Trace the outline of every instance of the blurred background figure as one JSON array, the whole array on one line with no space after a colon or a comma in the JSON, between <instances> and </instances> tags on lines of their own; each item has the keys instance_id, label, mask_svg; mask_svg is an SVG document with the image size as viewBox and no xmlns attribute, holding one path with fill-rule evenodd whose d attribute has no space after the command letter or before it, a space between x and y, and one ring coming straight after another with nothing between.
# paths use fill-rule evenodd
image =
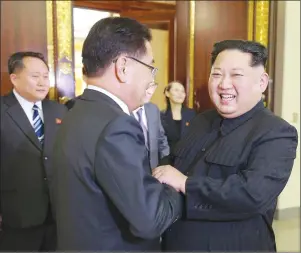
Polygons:
<instances>
[{"instance_id":1,"label":"blurred background figure","mask_svg":"<svg viewBox=\"0 0 301 253\"><path fill-rule=\"evenodd\" d=\"M180 139L186 131L190 124L190 121L195 117L196 113L193 109L188 108L184 105L185 97L186 99L186 94L184 86L180 82L174 81L168 84L164 91L164 94L166 98L166 103L167 105L166 110L161 112L161 117L162 125L166 134L170 150L173 150L174 146Z\"/></svg>"},{"instance_id":2,"label":"blurred background figure","mask_svg":"<svg viewBox=\"0 0 301 253\"><path fill-rule=\"evenodd\" d=\"M165 163L164 160L169 154L170 150L165 133L164 129L163 129L160 116L160 112L158 106L150 102L151 99L156 90L158 83L152 82L146 92L144 103L146 103L133 111L134 116L140 124L144 133L146 147L148 151L149 155L150 165L152 169L158 166L160 160L163 160L160 162Z\"/></svg>"}]
</instances>

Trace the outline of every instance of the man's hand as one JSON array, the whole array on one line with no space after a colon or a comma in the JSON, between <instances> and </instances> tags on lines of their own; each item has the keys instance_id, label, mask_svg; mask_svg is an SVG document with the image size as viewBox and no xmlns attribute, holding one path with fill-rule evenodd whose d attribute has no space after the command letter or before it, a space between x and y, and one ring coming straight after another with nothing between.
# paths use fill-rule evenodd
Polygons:
<instances>
[{"instance_id":1,"label":"man's hand","mask_svg":"<svg viewBox=\"0 0 301 253\"><path fill-rule=\"evenodd\" d=\"M187 176L186 176L179 171L173 167L169 165L165 165L167 166L160 166L152 170L152 173L154 177L158 179L161 183L164 183L169 185L173 187L175 190L180 191L185 194L185 186L187 178Z\"/></svg>"}]
</instances>

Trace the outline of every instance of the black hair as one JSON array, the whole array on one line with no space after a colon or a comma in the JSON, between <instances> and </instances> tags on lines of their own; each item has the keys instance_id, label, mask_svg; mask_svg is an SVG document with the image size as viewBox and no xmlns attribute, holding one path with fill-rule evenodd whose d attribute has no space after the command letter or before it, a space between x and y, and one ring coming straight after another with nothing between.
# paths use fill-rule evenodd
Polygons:
<instances>
[{"instance_id":1,"label":"black hair","mask_svg":"<svg viewBox=\"0 0 301 253\"><path fill-rule=\"evenodd\" d=\"M82 52L83 74L88 77L93 77L102 75L103 71L121 54L124 53L132 56L139 57L146 52L145 41L151 41L152 38L150 30L144 25L133 19L122 17L108 17L100 20L94 24L84 42Z\"/></svg>"},{"instance_id":2,"label":"black hair","mask_svg":"<svg viewBox=\"0 0 301 253\"><path fill-rule=\"evenodd\" d=\"M166 102L166 111L170 111L171 110L171 106L169 97L166 96L166 92L168 91L169 92L172 87L174 83L178 83L182 85L184 88L185 90L185 87L181 82L177 81L173 81L169 83L168 84L165 88L164 90L164 94ZM184 106L184 105L185 104L181 105Z\"/></svg>"},{"instance_id":3,"label":"black hair","mask_svg":"<svg viewBox=\"0 0 301 253\"><path fill-rule=\"evenodd\" d=\"M268 56L268 52L266 47L263 45L259 43L254 41L236 40L225 40L214 44L212 53L211 54L211 64L213 65L219 53L226 50L236 49L242 52L249 53L252 55L251 66L252 67L261 65L265 67L267 60Z\"/></svg>"},{"instance_id":4,"label":"black hair","mask_svg":"<svg viewBox=\"0 0 301 253\"><path fill-rule=\"evenodd\" d=\"M49 67L42 53L29 51L25 51L21 52L17 52L11 55L8 60L8 73L10 74L15 73L20 70L24 68L25 66L23 62L23 59L26 57L30 57L37 58L43 61L49 70Z\"/></svg>"}]
</instances>

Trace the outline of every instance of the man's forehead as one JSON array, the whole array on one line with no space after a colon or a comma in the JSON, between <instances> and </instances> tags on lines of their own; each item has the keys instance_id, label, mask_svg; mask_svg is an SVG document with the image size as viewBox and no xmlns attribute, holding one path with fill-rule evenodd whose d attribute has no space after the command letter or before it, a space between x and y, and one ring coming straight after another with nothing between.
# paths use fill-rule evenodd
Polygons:
<instances>
[{"instance_id":1,"label":"man's forehead","mask_svg":"<svg viewBox=\"0 0 301 253\"><path fill-rule=\"evenodd\" d=\"M252 58L251 54L249 53L242 52L238 50L226 50L218 54L215 63L214 61L213 67L217 68L222 65L225 65L230 67L234 69L244 69L248 67L250 67Z\"/></svg>"},{"instance_id":2,"label":"man's forehead","mask_svg":"<svg viewBox=\"0 0 301 253\"><path fill-rule=\"evenodd\" d=\"M23 60L24 69L30 71L37 70L35 69L40 69L41 66L45 71L43 72L45 72L47 68L47 72L48 70L48 68L46 64L40 59L32 57L25 57Z\"/></svg>"}]
</instances>

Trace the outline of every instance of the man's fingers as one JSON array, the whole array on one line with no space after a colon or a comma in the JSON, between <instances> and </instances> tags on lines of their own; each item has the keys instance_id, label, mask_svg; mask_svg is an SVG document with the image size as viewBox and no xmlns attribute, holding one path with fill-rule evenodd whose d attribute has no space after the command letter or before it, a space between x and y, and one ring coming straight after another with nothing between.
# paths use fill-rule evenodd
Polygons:
<instances>
[{"instance_id":1,"label":"man's fingers","mask_svg":"<svg viewBox=\"0 0 301 253\"><path fill-rule=\"evenodd\" d=\"M160 170L155 170L157 171L153 172L153 176L158 179L158 177L159 177L164 173Z\"/></svg>"}]
</instances>

